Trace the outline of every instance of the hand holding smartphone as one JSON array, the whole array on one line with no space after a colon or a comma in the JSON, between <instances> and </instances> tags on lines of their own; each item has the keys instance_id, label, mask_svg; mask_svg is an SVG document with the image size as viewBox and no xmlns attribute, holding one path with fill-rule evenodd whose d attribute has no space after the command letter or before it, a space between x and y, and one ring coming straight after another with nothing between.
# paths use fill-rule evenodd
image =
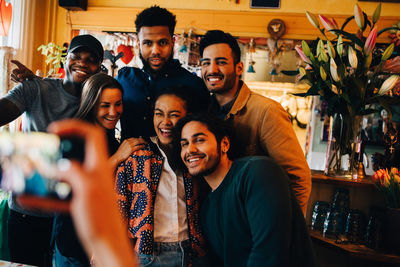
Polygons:
<instances>
[{"instance_id":1,"label":"hand holding smartphone","mask_svg":"<svg viewBox=\"0 0 400 267\"><path fill-rule=\"evenodd\" d=\"M13 192L19 195L26 195L63 200L68 200L71 196L71 188L67 183L63 182L56 178L56 172L59 165L66 164L66 158L82 161L84 156L83 149L83 140L76 138L61 138L57 135L48 133L37 132L29 133L12 133L2 132L0 135L0 143L1 185L2 189Z\"/></svg>"}]
</instances>

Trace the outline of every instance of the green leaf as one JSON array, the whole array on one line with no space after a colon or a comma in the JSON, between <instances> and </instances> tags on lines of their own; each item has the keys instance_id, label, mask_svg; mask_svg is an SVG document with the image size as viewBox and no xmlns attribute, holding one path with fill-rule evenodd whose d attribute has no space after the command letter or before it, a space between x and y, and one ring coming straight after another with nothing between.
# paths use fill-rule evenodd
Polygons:
<instances>
[{"instance_id":1,"label":"green leaf","mask_svg":"<svg viewBox=\"0 0 400 267\"><path fill-rule=\"evenodd\" d=\"M340 30L342 30L343 31L345 27L350 21L354 19L354 16L350 16L352 17L348 17L343 24Z\"/></svg>"},{"instance_id":2,"label":"green leaf","mask_svg":"<svg viewBox=\"0 0 400 267\"><path fill-rule=\"evenodd\" d=\"M293 93L294 96L304 97L308 96L307 93Z\"/></svg>"},{"instance_id":3,"label":"green leaf","mask_svg":"<svg viewBox=\"0 0 400 267\"><path fill-rule=\"evenodd\" d=\"M299 74L299 71L297 70L292 71L294 70L281 70L280 72L286 75L291 76L295 76Z\"/></svg>"},{"instance_id":4,"label":"green leaf","mask_svg":"<svg viewBox=\"0 0 400 267\"><path fill-rule=\"evenodd\" d=\"M363 30L364 31L366 29L367 25L371 28L372 28L371 22L368 20L368 18L367 14L363 12L365 24Z\"/></svg>"},{"instance_id":5,"label":"green leaf","mask_svg":"<svg viewBox=\"0 0 400 267\"><path fill-rule=\"evenodd\" d=\"M364 46L364 43L358 38L357 37L355 34L351 34L347 32L341 30L335 29L331 30L331 31L336 33L341 34L345 37L353 42L358 45L362 47Z\"/></svg>"},{"instance_id":6,"label":"green leaf","mask_svg":"<svg viewBox=\"0 0 400 267\"><path fill-rule=\"evenodd\" d=\"M388 27L383 29L379 31L378 30L377 36L378 36L386 31L391 30L400 30L400 28L398 27Z\"/></svg>"},{"instance_id":7,"label":"green leaf","mask_svg":"<svg viewBox=\"0 0 400 267\"><path fill-rule=\"evenodd\" d=\"M312 85L309 89L305 95L305 96L314 95L319 95L320 85L319 83Z\"/></svg>"},{"instance_id":8,"label":"green leaf","mask_svg":"<svg viewBox=\"0 0 400 267\"><path fill-rule=\"evenodd\" d=\"M347 103L351 104L351 101L348 95L348 94L343 92L341 95L341 96Z\"/></svg>"}]
</instances>

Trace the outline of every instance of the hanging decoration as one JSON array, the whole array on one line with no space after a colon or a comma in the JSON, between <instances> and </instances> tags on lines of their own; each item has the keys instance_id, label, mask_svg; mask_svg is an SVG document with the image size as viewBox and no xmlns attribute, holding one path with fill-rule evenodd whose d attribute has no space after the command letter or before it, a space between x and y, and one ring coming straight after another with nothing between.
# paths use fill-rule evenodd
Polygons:
<instances>
[{"instance_id":1,"label":"hanging decoration","mask_svg":"<svg viewBox=\"0 0 400 267\"><path fill-rule=\"evenodd\" d=\"M118 67L116 63L116 62L118 59L123 57L123 52L120 52L116 55L114 55L114 51L110 50L105 50L104 53L104 59L108 59L112 63L111 68L112 71L111 76L114 77L116 67L117 69Z\"/></svg>"},{"instance_id":2,"label":"hanging decoration","mask_svg":"<svg viewBox=\"0 0 400 267\"><path fill-rule=\"evenodd\" d=\"M256 52L255 47L255 43L254 38L251 38L248 46L249 58L249 67L247 71L249 73L255 73L254 64L255 66L255 61L253 61L253 53L255 53Z\"/></svg>"},{"instance_id":3,"label":"hanging decoration","mask_svg":"<svg viewBox=\"0 0 400 267\"><path fill-rule=\"evenodd\" d=\"M125 62L123 63L128 64L133 58L134 57L133 48L134 47L123 44L120 44L117 48L117 54L123 53L123 56L121 58L122 62Z\"/></svg>"},{"instance_id":4,"label":"hanging decoration","mask_svg":"<svg viewBox=\"0 0 400 267\"><path fill-rule=\"evenodd\" d=\"M280 65L280 61L278 56L280 51L282 50L281 43L280 45L279 39L285 34L286 28L285 24L282 20L278 19L274 19L269 22L267 29L270 36L267 40L267 49L268 55L267 60L271 65L271 69L270 74L273 82L274 80L276 75L278 75L278 69Z\"/></svg>"},{"instance_id":5,"label":"hanging decoration","mask_svg":"<svg viewBox=\"0 0 400 267\"><path fill-rule=\"evenodd\" d=\"M0 0L0 36L7 36L8 34L11 23L12 15L12 4L10 3L6 3L6 1L4 0Z\"/></svg>"}]
</instances>

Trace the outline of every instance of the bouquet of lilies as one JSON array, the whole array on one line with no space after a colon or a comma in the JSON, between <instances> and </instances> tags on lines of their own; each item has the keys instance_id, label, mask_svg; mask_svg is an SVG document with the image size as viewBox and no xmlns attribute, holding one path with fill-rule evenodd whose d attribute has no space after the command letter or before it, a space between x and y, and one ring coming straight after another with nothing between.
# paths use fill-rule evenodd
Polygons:
<instances>
[{"instance_id":1,"label":"bouquet of lilies","mask_svg":"<svg viewBox=\"0 0 400 267\"><path fill-rule=\"evenodd\" d=\"M397 168L391 168L390 172L386 169L381 169L377 170L373 176L373 180L378 189L378 190L382 192L386 202L387 206L391 208L400 208L400 177L399 172Z\"/></svg>"},{"instance_id":2,"label":"bouquet of lilies","mask_svg":"<svg viewBox=\"0 0 400 267\"><path fill-rule=\"evenodd\" d=\"M379 35L388 30L399 29L397 25L378 31L377 23L380 17L381 4L376 8L371 21L356 3L354 10L354 15L346 19L340 29L334 18L319 15L319 21L313 13L306 12L308 19L322 34L325 40L319 38L310 45L303 41L301 45L295 48L302 59L306 64L306 68L300 67L299 71L301 78L311 86L305 95L320 95L328 104L328 114L332 115L336 113L351 117L369 114L377 111L372 104L378 104L387 110L391 117L390 105L400 103L400 55L391 59L395 46L394 42L382 50L376 49L376 40ZM354 19L359 29L355 34L345 31L347 24ZM333 39L328 39L327 32L332 33Z\"/></svg>"},{"instance_id":3,"label":"bouquet of lilies","mask_svg":"<svg viewBox=\"0 0 400 267\"><path fill-rule=\"evenodd\" d=\"M360 7L356 4L354 8L354 16L348 17L340 28L334 18L328 18L322 15L317 16L309 12L306 12L307 17L312 25L320 31L323 37L322 39L318 38L309 45L306 41L302 41L301 45L294 48L307 66L301 68L296 72L287 72L286 74L299 74L302 79L311 86L306 93L298 94L303 96L314 95L320 95L327 103L327 114L339 119L333 121L332 136L334 143L334 157L328 162L329 169L339 170L341 165L341 155L349 154L349 168L353 169L357 166L354 142L359 131L359 123L361 116L377 112L382 107L387 110L389 119L392 115L391 106L400 103L400 56L394 55L395 47L394 43L378 49L376 45L377 37L386 31L399 29L398 25L379 30L377 24L380 17L381 4L378 5L371 19L362 11ZM346 27L353 19L357 25L357 32L353 33L346 31Z\"/></svg>"}]
</instances>

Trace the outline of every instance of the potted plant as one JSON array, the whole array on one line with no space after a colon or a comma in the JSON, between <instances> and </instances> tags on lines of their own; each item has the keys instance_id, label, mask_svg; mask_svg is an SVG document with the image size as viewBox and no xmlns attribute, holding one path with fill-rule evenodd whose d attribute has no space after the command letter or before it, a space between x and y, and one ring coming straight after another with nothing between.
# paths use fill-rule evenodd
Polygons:
<instances>
[{"instance_id":1,"label":"potted plant","mask_svg":"<svg viewBox=\"0 0 400 267\"><path fill-rule=\"evenodd\" d=\"M63 71L59 71L62 69L61 67L65 60L66 52L66 48L63 46L56 45L55 43L50 42L50 43L43 45L42 45L38 47L38 51L42 51L40 53L46 57L46 63L49 67L48 75L51 76L56 76L62 78L61 76L63 75Z\"/></svg>"}]
</instances>

